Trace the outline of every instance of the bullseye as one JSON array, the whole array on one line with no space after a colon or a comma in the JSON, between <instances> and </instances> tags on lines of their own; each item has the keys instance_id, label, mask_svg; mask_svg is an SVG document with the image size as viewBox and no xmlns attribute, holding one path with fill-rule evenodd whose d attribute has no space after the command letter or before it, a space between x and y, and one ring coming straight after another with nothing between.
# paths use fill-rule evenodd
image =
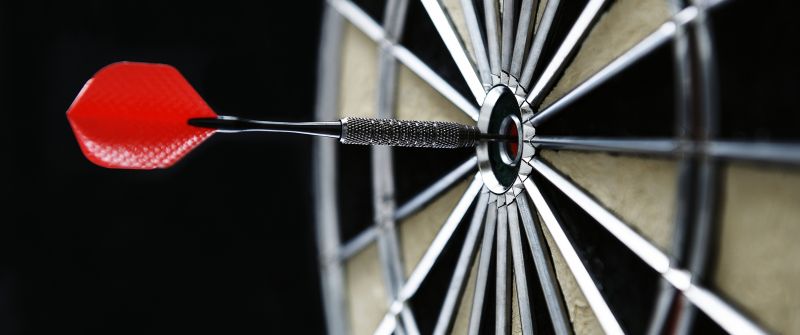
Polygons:
<instances>
[{"instance_id":1,"label":"bullseye","mask_svg":"<svg viewBox=\"0 0 800 335\"><path fill-rule=\"evenodd\" d=\"M509 135L511 139L510 141L506 142L506 149L512 158L518 156L518 150L519 146L517 142L519 139L517 126L513 123L506 126L505 133Z\"/></svg>"},{"instance_id":2,"label":"bullseye","mask_svg":"<svg viewBox=\"0 0 800 335\"><path fill-rule=\"evenodd\" d=\"M508 115L502 122L500 126L499 132L501 135L505 135L509 137L508 141L501 145L500 150L501 159L505 164L513 166L517 165L520 157L519 148L521 144L519 134L519 118L515 115Z\"/></svg>"},{"instance_id":3,"label":"bullseye","mask_svg":"<svg viewBox=\"0 0 800 335\"><path fill-rule=\"evenodd\" d=\"M507 86L499 85L490 90L482 106L478 122L478 128L483 132L498 133L509 138L506 142L485 142L478 145L476 150L480 171L484 182L491 191L497 194L505 192L515 183L519 172L522 150L522 138L521 111L515 95Z\"/></svg>"}]
</instances>

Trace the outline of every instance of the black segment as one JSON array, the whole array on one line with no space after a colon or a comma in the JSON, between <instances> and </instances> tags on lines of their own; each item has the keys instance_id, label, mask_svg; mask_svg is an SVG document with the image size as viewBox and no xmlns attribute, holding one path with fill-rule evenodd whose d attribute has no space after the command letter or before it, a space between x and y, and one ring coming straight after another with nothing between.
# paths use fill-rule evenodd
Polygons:
<instances>
[{"instance_id":1,"label":"black segment","mask_svg":"<svg viewBox=\"0 0 800 335\"><path fill-rule=\"evenodd\" d=\"M402 205L453 170L474 155L474 149L440 149L397 147L393 149L395 185L395 198L398 206ZM471 174L464 177L468 178Z\"/></svg>"},{"instance_id":2,"label":"black segment","mask_svg":"<svg viewBox=\"0 0 800 335\"><path fill-rule=\"evenodd\" d=\"M512 54L513 56L513 51L516 47L516 35L519 28L519 21L521 14L522 4L522 0L513 0L515 5L514 14L514 18L512 38L514 42L512 48ZM532 11L531 24L535 23L536 11L536 7L539 7L537 2L535 7L532 7ZM533 36L533 29L528 36L528 41L526 41L525 47L526 53L529 47L528 42Z\"/></svg>"},{"instance_id":3,"label":"black segment","mask_svg":"<svg viewBox=\"0 0 800 335\"><path fill-rule=\"evenodd\" d=\"M705 334L709 335L724 334L728 334L728 332L724 331L718 324L711 319L704 313L696 308L693 314L694 319L689 333L694 334ZM684 303L690 303L684 301Z\"/></svg>"},{"instance_id":4,"label":"black segment","mask_svg":"<svg viewBox=\"0 0 800 335\"><path fill-rule=\"evenodd\" d=\"M345 243L373 224L374 219L371 161L371 148L366 146L338 145L339 154L338 163L339 175L337 189L340 207L339 216L340 221L339 225L341 242Z\"/></svg>"},{"instance_id":5,"label":"black segment","mask_svg":"<svg viewBox=\"0 0 800 335\"><path fill-rule=\"evenodd\" d=\"M486 38L486 34L485 13L484 8L482 0L472 0L473 5L475 10L476 16L478 23L479 29L481 33L481 38L483 42L485 48L488 52L488 46ZM488 53L487 55L488 58Z\"/></svg>"},{"instance_id":6,"label":"black segment","mask_svg":"<svg viewBox=\"0 0 800 335\"><path fill-rule=\"evenodd\" d=\"M384 20L384 14L387 2L386 0L350 0L357 5L374 20L381 25Z\"/></svg>"},{"instance_id":7,"label":"black segment","mask_svg":"<svg viewBox=\"0 0 800 335\"><path fill-rule=\"evenodd\" d=\"M561 136L648 137L672 137L675 132L675 109L673 77L672 45L666 45L657 49L650 55L639 61L568 106L537 128L537 134Z\"/></svg>"},{"instance_id":8,"label":"black segment","mask_svg":"<svg viewBox=\"0 0 800 335\"><path fill-rule=\"evenodd\" d=\"M771 3L767 6L759 2L731 1L712 12L710 19L714 44L716 48L721 101L720 120L720 135L725 138L756 140L800 140L798 128L800 121L800 51L797 47L800 34L800 23L796 15L800 9L796 1L782 1Z\"/></svg>"},{"instance_id":9,"label":"black segment","mask_svg":"<svg viewBox=\"0 0 800 335\"><path fill-rule=\"evenodd\" d=\"M470 101L474 101L473 96L450 54L436 29L420 1L409 1L407 16L407 22L401 40L401 44L407 48L423 62Z\"/></svg>"},{"instance_id":10,"label":"black segment","mask_svg":"<svg viewBox=\"0 0 800 335\"><path fill-rule=\"evenodd\" d=\"M655 305L657 294L659 275L589 215L548 181L534 170L531 175L552 208L558 208L554 213L561 223L565 232L604 298L625 332L632 334L645 334Z\"/></svg>"}]
</instances>

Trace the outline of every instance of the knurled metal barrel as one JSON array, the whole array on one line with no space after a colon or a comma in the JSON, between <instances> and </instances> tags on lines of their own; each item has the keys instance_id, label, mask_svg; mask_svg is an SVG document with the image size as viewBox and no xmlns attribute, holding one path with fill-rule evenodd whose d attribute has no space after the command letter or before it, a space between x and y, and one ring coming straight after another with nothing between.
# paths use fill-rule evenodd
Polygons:
<instances>
[{"instance_id":1,"label":"knurled metal barrel","mask_svg":"<svg viewBox=\"0 0 800 335\"><path fill-rule=\"evenodd\" d=\"M342 133L340 139L341 143L348 144L375 145L436 148L455 148L474 147L480 134L478 127L443 121L406 121L402 120L349 117L342 120Z\"/></svg>"}]
</instances>

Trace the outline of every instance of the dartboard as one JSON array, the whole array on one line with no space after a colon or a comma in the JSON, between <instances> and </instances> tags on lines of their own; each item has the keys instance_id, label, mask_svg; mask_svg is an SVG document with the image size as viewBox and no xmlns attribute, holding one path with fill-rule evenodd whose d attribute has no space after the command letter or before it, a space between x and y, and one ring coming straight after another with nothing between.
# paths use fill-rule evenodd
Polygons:
<instances>
[{"instance_id":1,"label":"dartboard","mask_svg":"<svg viewBox=\"0 0 800 335\"><path fill-rule=\"evenodd\" d=\"M406 334L733 333L800 333L800 246L794 241L800 234L800 152L797 107L800 73L795 46L799 30L790 4L735 0L420 0L328 0L324 9L318 65L317 120L353 117L454 121L514 139L506 142L483 142L473 149L447 150L338 145L335 140L320 138L314 144L314 209L324 307L328 330L331 334Z\"/></svg>"}]
</instances>

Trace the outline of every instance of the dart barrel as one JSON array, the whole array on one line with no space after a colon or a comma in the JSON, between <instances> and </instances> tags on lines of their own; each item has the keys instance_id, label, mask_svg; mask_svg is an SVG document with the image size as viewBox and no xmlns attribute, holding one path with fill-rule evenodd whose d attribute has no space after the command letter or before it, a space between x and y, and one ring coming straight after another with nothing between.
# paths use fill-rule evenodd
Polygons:
<instances>
[{"instance_id":1,"label":"dart barrel","mask_svg":"<svg viewBox=\"0 0 800 335\"><path fill-rule=\"evenodd\" d=\"M341 120L342 130L340 141L344 144L379 145L434 148L459 148L474 147L479 139L481 133L477 127L442 121L410 121L387 119L380 119L349 117Z\"/></svg>"}]
</instances>

